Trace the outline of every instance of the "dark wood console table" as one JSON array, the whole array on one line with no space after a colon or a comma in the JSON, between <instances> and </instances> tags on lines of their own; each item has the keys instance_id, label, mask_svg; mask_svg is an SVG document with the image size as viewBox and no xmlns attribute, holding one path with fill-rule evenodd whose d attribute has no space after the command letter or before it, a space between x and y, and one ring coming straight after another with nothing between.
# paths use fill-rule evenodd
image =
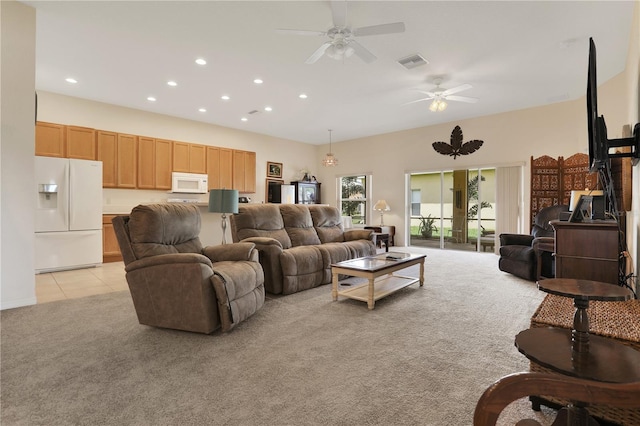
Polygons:
<instances>
[{"instance_id":1,"label":"dark wood console table","mask_svg":"<svg viewBox=\"0 0 640 426\"><path fill-rule=\"evenodd\" d=\"M618 284L619 258L619 230L618 223L614 220L598 220L592 221L575 223L566 221L550 221L555 233L555 278L568 278L592 280L614 284Z\"/></svg>"}]
</instances>

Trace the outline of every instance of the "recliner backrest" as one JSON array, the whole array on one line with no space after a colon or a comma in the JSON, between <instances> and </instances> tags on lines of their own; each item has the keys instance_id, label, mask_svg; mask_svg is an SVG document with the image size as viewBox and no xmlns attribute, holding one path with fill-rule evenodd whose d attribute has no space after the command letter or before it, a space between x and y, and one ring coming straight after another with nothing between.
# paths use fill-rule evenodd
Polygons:
<instances>
[{"instance_id":1,"label":"recliner backrest","mask_svg":"<svg viewBox=\"0 0 640 426\"><path fill-rule=\"evenodd\" d=\"M309 208L314 227L322 243L339 242L344 242L344 232L342 218L340 211L336 207L317 205L310 205Z\"/></svg>"},{"instance_id":2,"label":"recliner backrest","mask_svg":"<svg viewBox=\"0 0 640 426\"><path fill-rule=\"evenodd\" d=\"M553 220L558 220L561 212L566 212L570 209L568 205L555 205L541 209L535 217L531 233L535 237L554 237L554 230L549 222Z\"/></svg>"},{"instance_id":3,"label":"recliner backrest","mask_svg":"<svg viewBox=\"0 0 640 426\"><path fill-rule=\"evenodd\" d=\"M137 259L164 254L181 253L202 253L202 246L199 236L201 225L201 217L197 206L184 204L168 204L161 204L137 205L130 214L127 225L132 251Z\"/></svg>"}]
</instances>

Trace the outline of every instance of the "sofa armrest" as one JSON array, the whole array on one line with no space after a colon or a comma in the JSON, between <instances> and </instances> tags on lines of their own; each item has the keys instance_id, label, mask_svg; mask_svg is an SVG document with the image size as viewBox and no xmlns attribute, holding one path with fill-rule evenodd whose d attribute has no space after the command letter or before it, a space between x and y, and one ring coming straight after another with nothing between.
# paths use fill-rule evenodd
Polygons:
<instances>
[{"instance_id":1,"label":"sofa armrest","mask_svg":"<svg viewBox=\"0 0 640 426\"><path fill-rule=\"evenodd\" d=\"M366 240L373 240L373 230L355 229L344 230L344 237L345 241L351 241L363 239Z\"/></svg>"},{"instance_id":2,"label":"sofa armrest","mask_svg":"<svg viewBox=\"0 0 640 426\"><path fill-rule=\"evenodd\" d=\"M241 242L237 243L214 246L208 246L203 249L203 254L213 262L228 261L257 261L257 252L255 252L255 244L248 242Z\"/></svg>"},{"instance_id":3,"label":"sofa armrest","mask_svg":"<svg viewBox=\"0 0 640 426\"><path fill-rule=\"evenodd\" d=\"M504 233L499 235L500 241L500 246L514 245L531 246L533 242L534 238L532 235L522 234L512 234Z\"/></svg>"},{"instance_id":4,"label":"sofa armrest","mask_svg":"<svg viewBox=\"0 0 640 426\"><path fill-rule=\"evenodd\" d=\"M188 263L199 263L204 264L211 268L212 266L211 260L202 254L194 253L173 253L171 254L166 254L148 257L137 260L126 265L125 270L127 272L131 272L136 270L159 265L166 265Z\"/></svg>"}]
</instances>

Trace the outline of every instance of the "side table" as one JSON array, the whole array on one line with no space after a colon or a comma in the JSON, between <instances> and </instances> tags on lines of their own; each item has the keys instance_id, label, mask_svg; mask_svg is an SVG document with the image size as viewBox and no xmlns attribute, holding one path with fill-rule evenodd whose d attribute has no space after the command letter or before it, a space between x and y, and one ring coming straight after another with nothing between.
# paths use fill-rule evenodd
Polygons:
<instances>
[{"instance_id":1,"label":"side table","mask_svg":"<svg viewBox=\"0 0 640 426\"><path fill-rule=\"evenodd\" d=\"M383 225L379 226L371 225L365 225L364 229L368 229L372 230L377 233L386 234L388 234L389 244L389 245L394 246L395 246L394 240L395 232L395 226L393 225Z\"/></svg>"},{"instance_id":2,"label":"side table","mask_svg":"<svg viewBox=\"0 0 640 426\"><path fill-rule=\"evenodd\" d=\"M543 328L533 328L520 332L515 338L515 347L529 359L556 372L584 379L606 382L621 383L640 381L640 352L615 340L589 334L589 320L587 311L589 300L610 301L623 301L631 299L633 295L630 290L610 284L595 281L559 278L543 280L538 282L539 289L548 293L573 298L576 309L572 330L553 327ZM558 413L561 417L568 411L570 416L575 416L588 422L588 413L581 403L577 402Z\"/></svg>"}]
</instances>

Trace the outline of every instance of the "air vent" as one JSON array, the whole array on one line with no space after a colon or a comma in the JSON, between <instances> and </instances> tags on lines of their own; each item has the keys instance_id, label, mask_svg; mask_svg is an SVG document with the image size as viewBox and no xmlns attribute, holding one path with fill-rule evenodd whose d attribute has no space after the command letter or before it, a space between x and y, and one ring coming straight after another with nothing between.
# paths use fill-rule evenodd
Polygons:
<instances>
[{"instance_id":1,"label":"air vent","mask_svg":"<svg viewBox=\"0 0 640 426\"><path fill-rule=\"evenodd\" d=\"M424 65L428 64L428 61L419 54L415 54L398 60L397 62L401 65L407 69L412 69Z\"/></svg>"},{"instance_id":2,"label":"air vent","mask_svg":"<svg viewBox=\"0 0 640 426\"><path fill-rule=\"evenodd\" d=\"M253 111L249 111L248 114L251 115L261 112L257 110L251 110Z\"/></svg>"}]
</instances>

